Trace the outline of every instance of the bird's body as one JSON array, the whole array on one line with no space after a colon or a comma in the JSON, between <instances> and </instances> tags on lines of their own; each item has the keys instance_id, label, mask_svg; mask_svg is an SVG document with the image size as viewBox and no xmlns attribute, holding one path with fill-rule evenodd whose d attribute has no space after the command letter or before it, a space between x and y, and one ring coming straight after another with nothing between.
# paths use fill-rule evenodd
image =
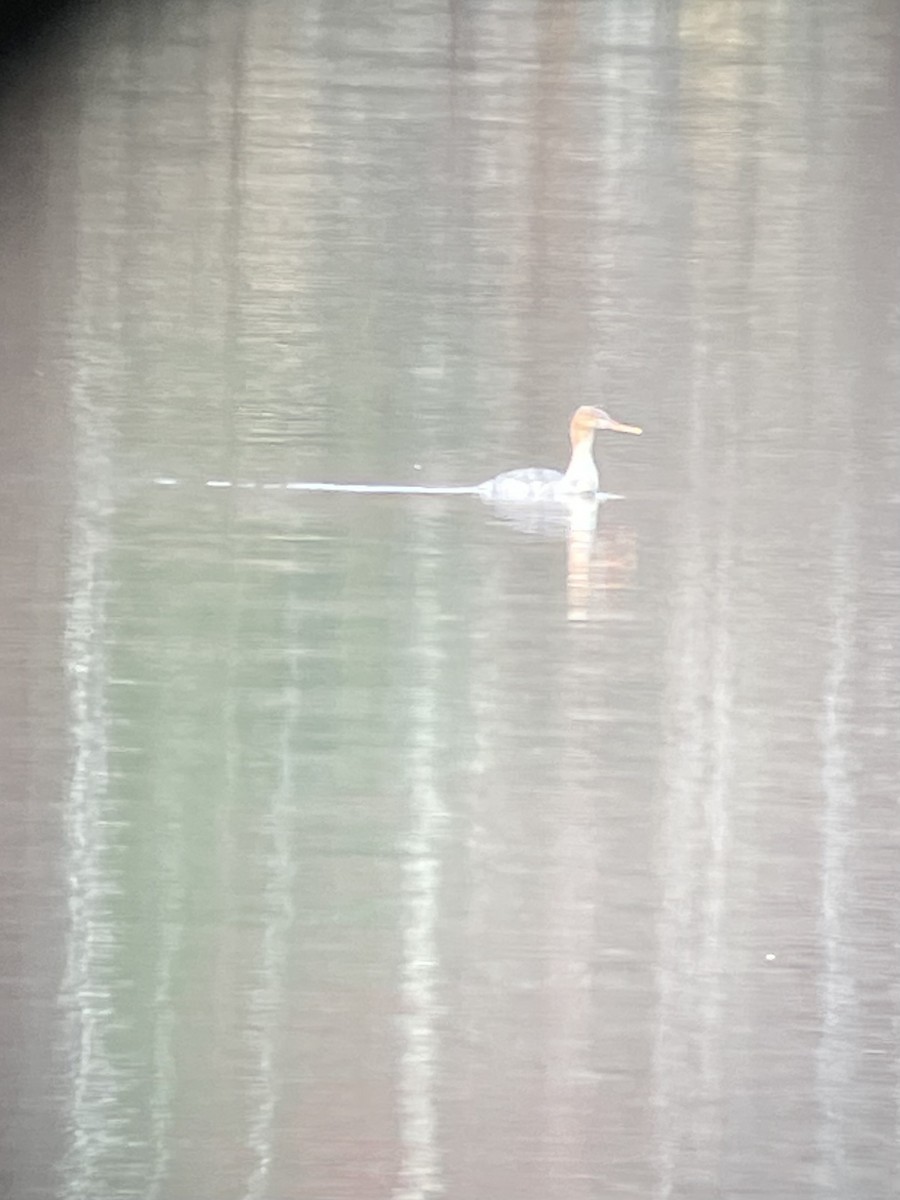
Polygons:
<instances>
[{"instance_id":1,"label":"bird's body","mask_svg":"<svg viewBox=\"0 0 900 1200\"><path fill-rule=\"evenodd\" d=\"M565 477L561 471L544 468L521 468L502 473L478 486L475 490L483 499L526 502L555 501L560 498L562 483Z\"/></svg>"},{"instance_id":2,"label":"bird's body","mask_svg":"<svg viewBox=\"0 0 900 1200\"><path fill-rule=\"evenodd\" d=\"M596 496L599 490L599 476L593 453L594 433L600 429L636 434L641 434L641 428L617 422L602 410L591 406L581 406L573 415L570 425L571 456L566 473L544 468L523 468L502 473L478 486L475 490L483 499L508 503L559 503L578 496Z\"/></svg>"}]
</instances>

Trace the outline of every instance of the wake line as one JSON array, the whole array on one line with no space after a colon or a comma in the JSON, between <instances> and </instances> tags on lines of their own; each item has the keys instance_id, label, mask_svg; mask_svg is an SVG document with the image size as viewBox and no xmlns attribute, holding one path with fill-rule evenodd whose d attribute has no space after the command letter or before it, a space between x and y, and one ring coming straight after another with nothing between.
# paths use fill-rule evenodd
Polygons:
<instances>
[{"instance_id":1,"label":"wake line","mask_svg":"<svg viewBox=\"0 0 900 1200\"><path fill-rule=\"evenodd\" d=\"M381 485L318 483L287 483L284 489L295 491L339 492L373 494L419 494L442 495L473 495L479 492L479 487L438 487L419 485Z\"/></svg>"},{"instance_id":2,"label":"wake line","mask_svg":"<svg viewBox=\"0 0 900 1200\"><path fill-rule=\"evenodd\" d=\"M440 495L477 495L482 490L478 487L463 486L455 487L434 487L418 485L385 485L345 484L318 482L258 483L252 482L239 482L212 479L206 481L202 486L213 488L234 488L245 489L351 493L358 494L417 494ZM152 481L160 486L178 486L180 481L170 477L158 477Z\"/></svg>"}]
</instances>

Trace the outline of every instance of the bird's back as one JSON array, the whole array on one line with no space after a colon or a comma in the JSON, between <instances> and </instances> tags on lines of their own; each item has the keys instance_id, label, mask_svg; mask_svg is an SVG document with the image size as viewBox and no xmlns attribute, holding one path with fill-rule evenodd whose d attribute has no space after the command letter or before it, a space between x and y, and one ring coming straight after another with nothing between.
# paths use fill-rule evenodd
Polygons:
<instances>
[{"instance_id":1,"label":"bird's back","mask_svg":"<svg viewBox=\"0 0 900 1200\"><path fill-rule=\"evenodd\" d=\"M540 468L523 468L502 473L480 485L476 490L479 495L486 499L510 502L522 501L527 502L560 500L563 495L564 474L556 470Z\"/></svg>"}]
</instances>

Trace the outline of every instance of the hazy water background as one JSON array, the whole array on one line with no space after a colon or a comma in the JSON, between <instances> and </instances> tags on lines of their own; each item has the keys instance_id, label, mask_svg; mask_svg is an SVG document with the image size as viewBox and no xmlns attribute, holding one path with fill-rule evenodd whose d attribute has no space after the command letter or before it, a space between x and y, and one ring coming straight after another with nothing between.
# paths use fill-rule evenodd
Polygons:
<instances>
[{"instance_id":1,"label":"hazy water background","mask_svg":"<svg viewBox=\"0 0 900 1200\"><path fill-rule=\"evenodd\" d=\"M0 753L4 834L0 842L0 1194L18 1198L457 1197L892 1198L900 1175L900 813L900 138L900 16L893 0L531 2L204 2L98 8L6 88L1 113ZM509 525L470 498L322 496L207 490L207 478L469 484L513 465L564 463L567 415L584 399L645 427L645 438L601 440L605 485L627 499L602 509L585 581L585 547Z\"/></svg>"}]
</instances>

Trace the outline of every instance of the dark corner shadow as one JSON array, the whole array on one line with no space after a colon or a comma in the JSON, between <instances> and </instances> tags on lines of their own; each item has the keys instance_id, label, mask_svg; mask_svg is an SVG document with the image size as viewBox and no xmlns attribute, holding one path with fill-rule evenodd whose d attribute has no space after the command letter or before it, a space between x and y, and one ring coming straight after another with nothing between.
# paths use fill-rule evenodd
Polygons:
<instances>
[{"instance_id":1,"label":"dark corner shadow","mask_svg":"<svg viewBox=\"0 0 900 1200\"><path fill-rule=\"evenodd\" d=\"M40 65L45 56L67 38L102 7L102 0L4 0L0 0L0 99L13 88L26 82L31 72Z\"/></svg>"}]
</instances>

